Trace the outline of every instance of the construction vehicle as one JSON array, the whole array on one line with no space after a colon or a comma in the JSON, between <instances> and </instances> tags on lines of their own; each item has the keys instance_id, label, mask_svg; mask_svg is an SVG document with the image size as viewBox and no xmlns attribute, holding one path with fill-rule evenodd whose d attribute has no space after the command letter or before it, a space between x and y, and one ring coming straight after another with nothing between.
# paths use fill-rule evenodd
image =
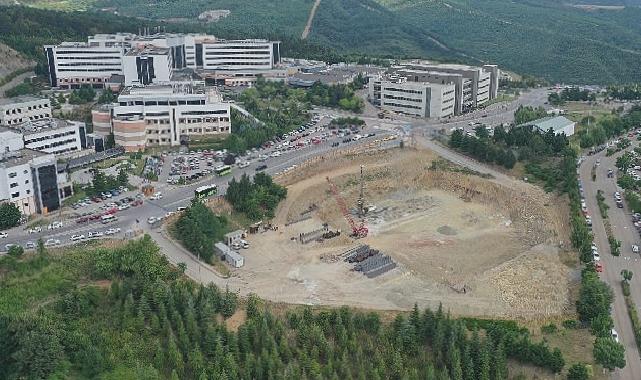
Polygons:
<instances>
[{"instance_id":1,"label":"construction vehicle","mask_svg":"<svg viewBox=\"0 0 641 380\"><path fill-rule=\"evenodd\" d=\"M368 234L368 229L365 225L363 207L363 169L361 165L361 185L359 198L357 203L358 209L358 214L361 219L360 224L355 221L350 213L345 201L340 194L337 186L333 183L329 177L325 177L330 186L330 189L339 207L341 212L352 230L352 237L359 238L365 238Z\"/></svg>"}]
</instances>

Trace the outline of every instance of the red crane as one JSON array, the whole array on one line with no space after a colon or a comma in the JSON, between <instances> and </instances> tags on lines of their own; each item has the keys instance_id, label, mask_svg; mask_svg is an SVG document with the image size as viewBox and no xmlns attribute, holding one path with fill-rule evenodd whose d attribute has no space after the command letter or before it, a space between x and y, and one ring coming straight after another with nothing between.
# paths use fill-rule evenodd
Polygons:
<instances>
[{"instance_id":1,"label":"red crane","mask_svg":"<svg viewBox=\"0 0 641 380\"><path fill-rule=\"evenodd\" d=\"M352 236L356 238L365 238L368 234L368 229L365 225L364 220L361 220L360 225L359 225L354 221L344 200L341 196L336 185L331 181L329 177L326 177L327 182L329 183L330 189L344 217L347 221L352 230Z\"/></svg>"}]
</instances>

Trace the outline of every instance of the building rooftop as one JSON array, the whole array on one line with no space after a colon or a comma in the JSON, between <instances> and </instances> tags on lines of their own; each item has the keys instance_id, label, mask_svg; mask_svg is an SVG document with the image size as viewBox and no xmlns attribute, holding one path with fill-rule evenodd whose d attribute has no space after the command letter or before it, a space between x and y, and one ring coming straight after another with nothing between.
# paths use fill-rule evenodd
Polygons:
<instances>
[{"instance_id":1,"label":"building rooftop","mask_svg":"<svg viewBox=\"0 0 641 380\"><path fill-rule=\"evenodd\" d=\"M0 106L5 105L13 104L17 104L31 102L35 101L46 100L47 99L31 96L18 96L20 97L10 98L0 98Z\"/></svg>"},{"instance_id":2,"label":"building rooftop","mask_svg":"<svg viewBox=\"0 0 641 380\"><path fill-rule=\"evenodd\" d=\"M11 152L3 154L5 156L0 155L0 166L7 167L12 167L25 164L30 162L35 159L42 157L49 156L53 157L52 155L47 153L25 148L18 151Z\"/></svg>"},{"instance_id":3,"label":"building rooftop","mask_svg":"<svg viewBox=\"0 0 641 380\"><path fill-rule=\"evenodd\" d=\"M546 117L522 124L523 125L529 125L534 126L543 131L548 131L551 127L554 132L561 130L566 127L575 123L575 122L563 116L549 116L551 117Z\"/></svg>"},{"instance_id":4,"label":"building rooftop","mask_svg":"<svg viewBox=\"0 0 641 380\"><path fill-rule=\"evenodd\" d=\"M146 46L135 48L129 51L124 55L128 56L132 56L153 55L169 55L169 49L167 48L157 47L148 45Z\"/></svg>"},{"instance_id":5,"label":"building rooftop","mask_svg":"<svg viewBox=\"0 0 641 380\"><path fill-rule=\"evenodd\" d=\"M28 121L11 127L11 129L24 135L27 135L41 132L47 130L52 130L62 128L69 126L74 126L83 124L85 123L74 121L69 121L58 119L41 119L43 120Z\"/></svg>"}]
</instances>

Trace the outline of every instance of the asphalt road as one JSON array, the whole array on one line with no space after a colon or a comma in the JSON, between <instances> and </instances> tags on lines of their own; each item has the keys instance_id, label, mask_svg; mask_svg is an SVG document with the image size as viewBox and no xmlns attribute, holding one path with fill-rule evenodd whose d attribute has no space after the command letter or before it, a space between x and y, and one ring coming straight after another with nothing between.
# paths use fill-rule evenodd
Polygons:
<instances>
[{"instance_id":1,"label":"asphalt road","mask_svg":"<svg viewBox=\"0 0 641 380\"><path fill-rule=\"evenodd\" d=\"M600 275L602 279L612 287L615 297L612 309L612 317L621 342L626 347L626 367L613 373L612 379L631 380L641 380L641 359L626 306L621 287L622 277L620 273L624 269L632 270L634 274L631 284L631 295L637 307L637 311L641 312L641 259L639 254L633 254L630 247L634 244L641 245L639 236L632 223L630 211L626 207L622 209L616 207L613 195L615 191L620 191L615 179L607 179L607 170L610 168L616 171L615 163L617 158L622 152L607 158L604 151L592 156L587 156L579 167L579 174L583 185L588 212L592 218L593 226L594 242L598 247L604 270ZM608 216L615 238L621 241L621 255L617 257L611 255L602 217L599 210L596 198L598 189L603 191L606 203L609 207ZM596 181L592 181L591 174L592 169L598 158L601 164L596 168ZM633 147L638 143L634 142Z\"/></svg>"},{"instance_id":2,"label":"asphalt road","mask_svg":"<svg viewBox=\"0 0 641 380\"><path fill-rule=\"evenodd\" d=\"M243 169L234 166L232 174L221 177L212 176L191 184L183 186L173 186L161 183L156 184L156 191L163 192L163 198L159 200L145 200L143 205L117 212L118 220L105 225L98 221L90 221L83 223L76 223L74 219L65 221L63 227L55 230L49 230L45 227L42 232L30 234L21 226L8 230L8 237L0 240L0 251L5 250L5 244L18 244L25 247L27 242L36 242L40 237L44 240L51 238L59 239L62 245L72 244L70 237L75 234L82 234L86 236L89 231L104 231L110 228L120 227L122 231L114 237L122 237L126 230L149 229L147 218L164 216L167 212L176 211L177 207L189 205L193 197L196 188L205 184L217 184L219 195L224 195L226 191L228 182L233 178L239 179L244 173L253 176L256 172L256 167L265 164L269 167L264 172L274 175L293 165L298 165L310 158L324 154L330 151L360 144L367 143L391 134L387 131L366 129L365 132L375 132L377 136L365 138L357 142L342 143L343 138L335 136L328 139L317 145L310 145L304 148L287 152L278 157L270 157L266 162L252 161L249 166ZM134 196L136 191L123 194L119 198L126 196ZM337 141L341 144L337 147L332 147L332 143ZM81 212L91 209L91 207L77 210ZM112 202L116 198L112 198L104 202ZM398 139L391 142L398 143ZM272 149L266 151L268 154ZM97 208L98 204L92 207Z\"/></svg>"}]
</instances>

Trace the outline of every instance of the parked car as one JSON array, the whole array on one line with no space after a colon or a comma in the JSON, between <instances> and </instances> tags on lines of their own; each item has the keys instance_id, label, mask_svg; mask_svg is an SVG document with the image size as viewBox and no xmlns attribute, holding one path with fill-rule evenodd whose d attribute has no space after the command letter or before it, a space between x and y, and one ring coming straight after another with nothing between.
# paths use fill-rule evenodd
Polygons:
<instances>
[{"instance_id":1,"label":"parked car","mask_svg":"<svg viewBox=\"0 0 641 380\"><path fill-rule=\"evenodd\" d=\"M5 232L0 232L0 238L4 238L3 239L8 237L8 234Z\"/></svg>"},{"instance_id":2,"label":"parked car","mask_svg":"<svg viewBox=\"0 0 641 380\"><path fill-rule=\"evenodd\" d=\"M36 246L34 242L30 241L28 241L25 246L26 249L35 249Z\"/></svg>"},{"instance_id":3,"label":"parked car","mask_svg":"<svg viewBox=\"0 0 641 380\"><path fill-rule=\"evenodd\" d=\"M78 241L84 239L85 239L85 235L81 234L75 234L71 236L70 240L73 241Z\"/></svg>"},{"instance_id":4,"label":"parked car","mask_svg":"<svg viewBox=\"0 0 641 380\"><path fill-rule=\"evenodd\" d=\"M618 343L619 343L619 335L617 331L613 328L612 330L611 328L611 335L614 340Z\"/></svg>"},{"instance_id":5,"label":"parked car","mask_svg":"<svg viewBox=\"0 0 641 380\"><path fill-rule=\"evenodd\" d=\"M49 238L49 240L48 238L44 244L46 246L53 246L61 244L59 239Z\"/></svg>"}]
</instances>

